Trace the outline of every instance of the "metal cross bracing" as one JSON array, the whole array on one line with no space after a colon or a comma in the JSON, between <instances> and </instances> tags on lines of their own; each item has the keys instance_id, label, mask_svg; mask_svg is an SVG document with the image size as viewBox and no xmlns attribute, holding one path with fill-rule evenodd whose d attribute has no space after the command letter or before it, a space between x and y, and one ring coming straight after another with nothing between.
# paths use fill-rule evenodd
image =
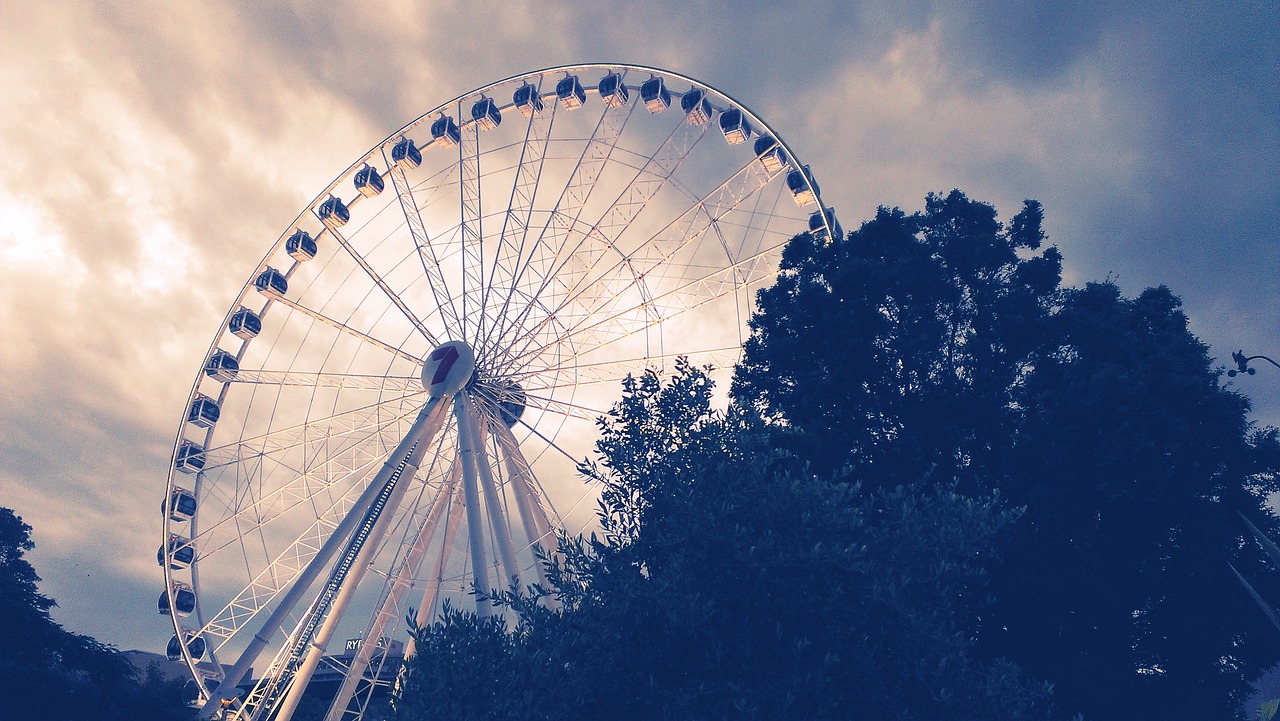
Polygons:
<instances>
[{"instance_id":1,"label":"metal cross bracing","mask_svg":"<svg viewBox=\"0 0 1280 721\"><path fill-rule=\"evenodd\" d=\"M502 321L511 311L513 302L528 304L536 300L523 292L518 281L525 268L526 248L532 215L558 103L553 103L550 107L530 115L520 156L506 211L504 215L489 286L485 290L482 303L487 313L492 307L494 316L493 331L479 334L478 347L483 358L499 350L488 339L496 339L502 335ZM494 293L494 288L506 288L505 296L501 291Z\"/></svg>"},{"instance_id":2,"label":"metal cross bracing","mask_svg":"<svg viewBox=\"0 0 1280 721\"><path fill-rule=\"evenodd\" d=\"M385 456L379 454L360 466L352 468L345 479L332 485L342 489L342 493L332 500L329 506L316 513L314 521L289 545L252 579L249 584L203 627L210 636L224 639L216 645L219 648L292 582L313 559L338 526L341 519L350 512L360 494L364 492L370 479L369 475ZM307 490L290 484L280 489L276 501L291 500L297 505L312 500L314 493L308 495ZM429 481L422 484L427 487L435 486Z\"/></svg>"},{"instance_id":3,"label":"metal cross bracing","mask_svg":"<svg viewBox=\"0 0 1280 721\"><path fill-rule=\"evenodd\" d=\"M553 299L557 288L571 284L568 279L590 263L585 256L592 252L580 243L567 253L570 231L578 223L602 169L613 151L634 105L617 107L606 106L581 152L567 180L533 243L528 257L510 283L511 289L530 300L511 320L497 323L489 338L481 338L478 345L491 357L502 357L506 350L496 341L520 333L527 314L545 303L544 298ZM566 278L556 279L561 272Z\"/></svg>"},{"instance_id":4,"label":"metal cross bracing","mask_svg":"<svg viewBox=\"0 0 1280 721\"><path fill-rule=\"evenodd\" d=\"M417 509L406 524L412 533L412 540L385 584L375 613L359 638L364 639L379 639L384 637L388 625L397 621L411 611L404 603L404 597L413 586L418 570L439 525L447 516L458 489L461 467L455 456L444 484L428 505L424 514ZM352 698L356 696L362 682L366 684L364 692L357 700L356 719L362 715L372 697L374 685L381 676L387 657L384 653L380 663L372 664L376 643L362 643L353 658L325 721L336 721L345 714ZM420 617L415 620L420 625L426 623L426 619ZM421 516L423 521L415 522Z\"/></svg>"},{"instance_id":5,"label":"metal cross bracing","mask_svg":"<svg viewBox=\"0 0 1280 721\"><path fill-rule=\"evenodd\" d=\"M189 571L194 588L226 576L209 558L224 563L234 545L225 532L238 527L250 543L242 549L248 577L209 623L199 623L224 656L261 625L223 683L233 685L253 653L280 659L246 710L287 715L342 612L298 590L342 546L347 554L376 469L407 424L426 387L406 369L422 365L425 349L447 339L469 339L479 357L469 390L451 399L450 427L427 444L439 458L404 485L378 541L368 543L368 572L383 580L382 593L361 637L375 640L422 595L418 616L424 622L445 593L458 593L469 578L483 587L542 571L529 555L536 544L545 550L559 523L538 480L547 467L573 468L588 447L585 434L609 406L608 384L685 354L692 363L727 367L738 357L732 332L707 334L691 347L680 335L712 318L741 323L751 304L745 293L773 274L780 244L802 228L809 211L796 209L776 176L797 166L787 147L780 167L757 161L749 148L702 144L720 111L737 103L713 92L710 122L687 122L676 107L637 113L639 82L625 84L630 68L617 68L627 92L600 101L589 81L587 110L556 100L557 71L535 73L484 87L429 112L380 144L351 168L384 159L387 192L380 198L365 185L345 206L375 211L322 223L320 253L309 262L263 259L283 271L293 291L262 299L260 318L278 302L291 311L271 313L261 339L227 346L244 369L207 393L218 401L235 442L202 426L203 471L187 478L203 505L181 530L209 544ZM371 643L344 668L344 702L331 707L327 721L359 719L385 656ZM426 141L421 164L392 162L389 148L446 112L457 121L457 143ZM521 83L537 87L538 107L503 104L501 128L470 122L471 100L503 96ZM702 173L708 152L734 159L733 169ZM320 198L339 195L338 179L294 223L315 222ZM667 74L676 101L685 87L710 91L693 80ZM613 72L604 66L578 66L563 73ZM668 124L658 132L643 130L651 115ZM282 646L285 626L299 632ZM748 112L757 130L774 134ZM357 559L348 574L367 567Z\"/></svg>"},{"instance_id":6,"label":"metal cross bracing","mask_svg":"<svg viewBox=\"0 0 1280 721\"><path fill-rule=\"evenodd\" d=\"M261 529L275 517L288 511L294 506L314 501L319 491L339 491L336 497L331 496L329 506L315 511L314 520L296 540L276 557L261 573L206 626L213 635L228 636L243 625L245 614L254 614L297 574L329 536L338 523L350 510L356 498L367 486L370 472L386 455L361 452L364 457L358 464L336 456L297 479L280 487L259 502L274 509L276 515L260 514L257 528ZM202 539L218 531L218 526L229 523L232 519L223 519L196 538ZM352 449L351 455L355 456L358 449ZM217 546L208 551L218 551Z\"/></svg>"},{"instance_id":7,"label":"metal cross bracing","mask_svg":"<svg viewBox=\"0 0 1280 721\"><path fill-rule=\"evenodd\" d=\"M543 274L543 282L534 293L541 294L552 286L549 280L554 279L564 298L559 305L548 308L539 295L534 296L537 302L531 302L502 329L522 327L531 323L540 331L552 318L565 322L559 314L573 307L591 307L614 295L613 287L607 281L619 266L607 267L603 273L594 270L609 253L606 249L611 249L629 271L630 265L625 254L616 244L619 238L662 187L670 180L676 169L706 132L707 125L695 126L682 123L669 134L652 156L643 164L593 225L578 230L571 224L574 233L564 232L563 243L568 248L574 235L578 238L570 249L557 251L558 263ZM507 339L496 332L488 345L497 348ZM554 303L554 294L549 294L548 300Z\"/></svg>"},{"instance_id":8,"label":"metal cross bracing","mask_svg":"<svg viewBox=\"0 0 1280 721\"><path fill-rule=\"evenodd\" d=\"M341 246L375 284L387 297L412 325L427 341L433 347L439 345L442 339L437 339L397 293L386 282L379 274L338 230L333 228L326 228L327 235L336 239Z\"/></svg>"},{"instance_id":9,"label":"metal cross bracing","mask_svg":"<svg viewBox=\"0 0 1280 721\"><path fill-rule=\"evenodd\" d=\"M387 163L397 197L418 254L421 260L425 277L444 325L445 335L451 338L462 338L459 313L452 296L447 293L447 287L441 269L441 264L434 245L421 217L421 212L404 171L399 165L392 163L386 153L384 143L383 156Z\"/></svg>"},{"instance_id":10,"label":"metal cross bracing","mask_svg":"<svg viewBox=\"0 0 1280 721\"><path fill-rule=\"evenodd\" d=\"M726 261L748 286L766 279L773 271L759 272L776 253L772 251L741 260L721 258L714 264L709 258L703 267L676 262L679 254L697 245L706 233L739 207L777 174L765 170L757 163L753 162L746 165L705 197L699 198L641 246L641 251L620 259L613 268L626 267L628 263L637 269L630 282L611 288L611 295L597 295L597 299L614 301L609 305L575 308L579 297L571 296L548 314L566 327L557 337L571 340L582 334L590 334L584 344L592 347L640 332L656 322L670 318L671 314L651 313L635 314L645 306L685 291L724 287L718 284L706 282L724 275ZM511 372L531 355L541 351L529 339L514 348L508 357L511 366L502 368L502 372ZM646 287L645 300L642 304L617 302L627 298L627 291ZM668 287L658 296L650 296L651 287L660 283ZM685 278L689 270L706 273L704 277ZM535 338L540 327L534 326L526 338ZM669 285L673 282L685 281L673 289Z\"/></svg>"}]
</instances>

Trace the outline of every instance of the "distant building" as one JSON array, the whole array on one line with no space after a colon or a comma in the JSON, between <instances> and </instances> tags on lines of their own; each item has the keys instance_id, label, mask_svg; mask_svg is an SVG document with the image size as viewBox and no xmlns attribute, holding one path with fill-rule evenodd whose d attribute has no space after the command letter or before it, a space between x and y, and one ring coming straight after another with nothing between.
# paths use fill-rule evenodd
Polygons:
<instances>
[{"instance_id":1,"label":"distant building","mask_svg":"<svg viewBox=\"0 0 1280 721\"><path fill-rule=\"evenodd\" d=\"M352 639L345 642L339 653L323 657L308 686L304 698L304 703L312 698L319 699L327 705L337 693L361 644L360 639ZM383 637L373 655L370 668L379 668L378 677L374 683L373 698L379 700L389 695L403 662L404 649L402 642ZM143 674L154 664L165 679L190 679L190 674L183 664L169 660L165 655L138 650L121 651L121 655ZM240 684L240 688L247 694L258 681L251 668L247 675L249 679ZM202 663L197 666L212 672L212 666L207 663ZM369 684L363 681L358 693L367 690ZM194 685L191 692L194 699Z\"/></svg>"}]
</instances>

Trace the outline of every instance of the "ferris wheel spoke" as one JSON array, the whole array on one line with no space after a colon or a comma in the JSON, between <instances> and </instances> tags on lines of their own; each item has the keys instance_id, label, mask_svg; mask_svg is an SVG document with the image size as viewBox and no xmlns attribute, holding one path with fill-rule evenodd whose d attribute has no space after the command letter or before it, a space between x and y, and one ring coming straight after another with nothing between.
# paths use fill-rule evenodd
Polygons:
<instances>
[{"instance_id":1,"label":"ferris wheel spoke","mask_svg":"<svg viewBox=\"0 0 1280 721\"><path fill-rule=\"evenodd\" d=\"M275 301L293 310L303 314L362 341L367 344L381 349L419 366L423 363L422 359L360 331L353 328L344 323L290 299L283 297L277 297Z\"/></svg>"},{"instance_id":2,"label":"ferris wheel spoke","mask_svg":"<svg viewBox=\"0 0 1280 721\"><path fill-rule=\"evenodd\" d=\"M206 463L203 470L207 478L222 468L252 461L273 460L288 468L290 461L278 458L285 453L300 452L304 458L314 458L320 450L327 457L342 453L350 445L374 446L383 444L371 442L392 428L407 421L422 405L421 393L392 399L313 419L297 425L272 431L212 448L205 452ZM290 469L302 474L314 472L305 466Z\"/></svg>"},{"instance_id":3,"label":"ferris wheel spoke","mask_svg":"<svg viewBox=\"0 0 1280 721\"><path fill-rule=\"evenodd\" d=\"M407 305L400 295L390 287L387 283L347 239L344 234L333 227L326 227L325 232L332 235L370 279L396 307L413 326L417 332L423 335L431 346L437 346L439 342L426 326Z\"/></svg>"},{"instance_id":4,"label":"ferris wheel spoke","mask_svg":"<svg viewBox=\"0 0 1280 721\"><path fill-rule=\"evenodd\" d=\"M688 280L659 294L647 297L644 303L611 310L609 314L598 317L587 317L575 327L564 332L561 338L580 341L596 352L617 342L644 332L657 324L666 322L682 314L716 300L736 289L753 286L765 281L776 272L776 251L768 249L731 265L718 267L710 271L703 267L705 275ZM521 369L534 367L534 362L545 349L532 348L514 359L511 372L518 375Z\"/></svg>"},{"instance_id":5,"label":"ferris wheel spoke","mask_svg":"<svg viewBox=\"0 0 1280 721\"><path fill-rule=\"evenodd\" d=\"M441 270L440 261L421 216L421 212L404 171L401 167L390 160L384 145L382 152L387 163L399 203L420 257L426 279L436 305L440 312L447 336L456 337L460 327L458 313Z\"/></svg>"},{"instance_id":6,"label":"ferris wheel spoke","mask_svg":"<svg viewBox=\"0 0 1280 721\"><path fill-rule=\"evenodd\" d=\"M607 409L589 406L556 399L550 396L541 396L531 393L526 393L526 406L545 412L594 422L602 416L607 414Z\"/></svg>"},{"instance_id":7,"label":"ferris wheel spoke","mask_svg":"<svg viewBox=\"0 0 1280 721\"><path fill-rule=\"evenodd\" d=\"M617 242L639 214L672 178L680 166L705 134L710 124L694 125L681 122L667 137L653 155L649 157L601 216L595 224L581 231L583 243L569 256L582 269L578 274L568 273L561 304L552 310L552 314L571 303L589 306L595 305L600 299L583 299L594 292L608 294L607 284L594 283L624 267L630 271L631 263L629 256L617 247ZM609 255L604 249L615 249L616 262L611 266L602 263ZM582 246L597 249L592 257L583 258L579 252ZM565 277L565 268L558 268L551 274L557 277ZM603 267L603 272L596 271L596 267ZM586 245L587 239L595 242Z\"/></svg>"},{"instance_id":8,"label":"ferris wheel spoke","mask_svg":"<svg viewBox=\"0 0 1280 721\"><path fill-rule=\"evenodd\" d=\"M511 302L518 294L516 281L521 271L521 262L526 256L526 243L537 191L547 153L558 103L552 102L549 110L530 113L518 164L515 173L499 239L499 243L490 275L491 281L485 291L483 306L487 309L500 303L493 315L495 328L499 328L510 309ZM500 284L507 289L507 293L495 292L499 297L491 301L490 296ZM488 341L484 338L481 345Z\"/></svg>"},{"instance_id":9,"label":"ferris wheel spoke","mask_svg":"<svg viewBox=\"0 0 1280 721\"><path fill-rule=\"evenodd\" d=\"M463 257L461 279L462 286L460 294L462 338L469 340L474 337L467 334L468 321L473 317L475 323L474 338L481 338L484 331L485 317L482 301L485 283L484 264L483 197L480 184L481 161L480 148L480 122L464 123L459 109L459 125L463 127L459 144L461 244Z\"/></svg>"},{"instance_id":10,"label":"ferris wheel spoke","mask_svg":"<svg viewBox=\"0 0 1280 721\"><path fill-rule=\"evenodd\" d=\"M557 369L544 370L531 368L522 373L514 374L510 377L522 386L527 393L549 393L559 390L603 384L617 384L627 377L654 367L655 363L661 364L685 357L695 366L710 366L714 368L727 368L736 363L741 352L741 346L727 346L722 348L692 349L677 353L654 354L595 362L576 363L577 356L566 357ZM663 370L661 365L654 370Z\"/></svg>"},{"instance_id":11,"label":"ferris wheel spoke","mask_svg":"<svg viewBox=\"0 0 1280 721\"><path fill-rule=\"evenodd\" d=\"M560 272L570 273L586 260L578 255L579 247L572 252L564 253L573 227L578 224L581 215L603 169L613 152L636 104L630 103L616 107L606 105L545 222L539 232L530 256L510 285L512 292L520 291L527 298L537 298L554 284L563 284L555 278ZM502 349L495 341L507 334L509 328L519 328L524 314L524 310L510 323L504 324L479 344L485 354L502 353ZM586 239L579 239L578 246Z\"/></svg>"},{"instance_id":12,"label":"ferris wheel spoke","mask_svg":"<svg viewBox=\"0 0 1280 721\"><path fill-rule=\"evenodd\" d=\"M671 277L675 273L683 274L698 268L689 264L674 262L677 255L699 245L704 236L748 200L775 175L752 161L706 196L695 201L673 221L649 239L637 252L619 260L614 269L625 269L630 279L620 286L605 286L593 295L570 297L554 308L542 323L528 329L522 347L512 353L511 358L518 361L537 351L534 343L551 319L567 327L560 337L571 337L584 328L603 330L607 324L597 320L602 314L609 320L618 320L628 316L640 316L618 331L627 334L634 333L661 322L665 317L656 313L656 299L685 288L698 287L698 282L682 284L675 290L653 296L646 276L654 276L664 282L680 282L682 277ZM755 269L759 265L748 260L734 265ZM736 262L735 258L714 258L718 261ZM717 270L724 266L710 265Z\"/></svg>"},{"instance_id":13,"label":"ferris wheel spoke","mask_svg":"<svg viewBox=\"0 0 1280 721\"><path fill-rule=\"evenodd\" d=\"M399 392L407 394L419 393L424 391L420 376L399 376L316 372L276 371L239 368L230 382L235 383L325 388L347 390L362 390L380 392Z\"/></svg>"},{"instance_id":14,"label":"ferris wheel spoke","mask_svg":"<svg viewBox=\"0 0 1280 721\"><path fill-rule=\"evenodd\" d=\"M349 487L348 492L340 496L295 539L253 577L248 584L204 624L201 633L213 639L222 639L214 645L218 651L243 627L276 598L278 594L292 583L314 558L365 489L366 484L356 483ZM356 471L366 478L375 468L379 458Z\"/></svg>"}]
</instances>

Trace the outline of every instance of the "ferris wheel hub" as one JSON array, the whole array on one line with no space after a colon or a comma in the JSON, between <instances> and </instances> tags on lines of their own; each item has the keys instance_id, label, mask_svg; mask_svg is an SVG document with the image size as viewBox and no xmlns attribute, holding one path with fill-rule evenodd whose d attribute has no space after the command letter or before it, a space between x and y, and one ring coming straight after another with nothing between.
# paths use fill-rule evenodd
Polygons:
<instances>
[{"instance_id":1,"label":"ferris wheel hub","mask_svg":"<svg viewBox=\"0 0 1280 721\"><path fill-rule=\"evenodd\" d=\"M435 348L424 363L422 371L423 384L433 398L455 394L464 388L474 375L476 363L475 353L466 341L449 341Z\"/></svg>"}]
</instances>

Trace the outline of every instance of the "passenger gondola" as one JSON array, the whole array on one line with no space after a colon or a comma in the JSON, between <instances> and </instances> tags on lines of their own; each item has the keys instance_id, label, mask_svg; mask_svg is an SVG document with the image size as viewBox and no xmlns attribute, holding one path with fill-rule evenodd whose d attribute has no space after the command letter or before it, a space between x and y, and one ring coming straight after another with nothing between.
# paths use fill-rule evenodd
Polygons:
<instances>
[{"instance_id":1,"label":"passenger gondola","mask_svg":"<svg viewBox=\"0 0 1280 721\"><path fill-rule=\"evenodd\" d=\"M187 521L194 517L197 506L196 499L193 493L185 489L175 487L167 504L162 502L162 514L167 512L172 521Z\"/></svg>"},{"instance_id":2,"label":"passenger gondola","mask_svg":"<svg viewBox=\"0 0 1280 721\"><path fill-rule=\"evenodd\" d=\"M215 380L225 383L234 380L238 372L239 364L235 356L223 350L219 349L211 356L204 369L206 374Z\"/></svg>"},{"instance_id":3,"label":"passenger gondola","mask_svg":"<svg viewBox=\"0 0 1280 721\"><path fill-rule=\"evenodd\" d=\"M610 73L601 79L597 88L599 94L603 101L611 108L617 108L626 104L629 99L629 92L626 86L622 81L622 76L617 73Z\"/></svg>"},{"instance_id":4,"label":"passenger gondola","mask_svg":"<svg viewBox=\"0 0 1280 721\"><path fill-rule=\"evenodd\" d=\"M585 104L586 94L577 76L570 75L562 79L557 83L556 92L558 99L565 108L569 110L580 108Z\"/></svg>"},{"instance_id":5,"label":"passenger gondola","mask_svg":"<svg viewBox=\"0 0 1280 721\"><path fill-rule=\"evenodd\" d=\"M460 128L451 116L443 115L432 123L431 132L434 144L447 148L455 147L460 143L461 137Z\"/></svg>"},{"instance_id":6,"label":"passenger gondola","mask_svg":"<svg viewBox=\"0 0 1280 721\"><path fill-rule=\"evenodd\" d=\"M653 77L641 84L641 98L649 112L655 114L664 111L670 107L671 101L670 92L666 89L664 80L660 77Z\"/></svg>"},{"instance_id":7,"label":"passenger gondola","mask_svg":"<svg viewBox=\"0 0 1280 721\"><path fill-rule=\"evenodd\" d=\"M779 172L786 167L787 163L785 152L780 144L773 137L766 135L760 135L754 143L754 150L757 157L764 169L770 173Z\"/></svg>"},{"instance_id":8,"label":"passenger gondola","mask_svg":"<svg viewBox=\"0 0 1280 721\"><path fill-rule=\"evenodd\" d=\"M349 210L343 201L338 197L331 195L321 205L318 212L320 220L328 227L335 230L344 225L350 220L350 214Z\"/></svg>"},{"instance_id":9,"label":"passenger gondola","mask_svg":"<svg viewBox=\"0 0 1280 721\"><path fill-rule=\"evenodd\" d=\"M712 115L713 110L704 90L695 88L684 94L681 100L681 107L691 125L702 125L709 121Z\"/></svg>"},{"instance_id":10,"label":"passenger gondola","mask_svg":"<svg viewBox=\"0 0 1280 721\"><path fill-rule=\"evenodd\" d=\"M175 468L183 473L194 474L199 473L205 465L204 447L190 440L183 440L179 446L175 459Z\"/></svg>"},{"instance_id":11,"label":"passenger gondola","mask_svg":"<svg viewBox=\"0 0 1280 721\"><path fill-rule=\"evenodd\" d=\"M731 108L720 115L719 121L720 127L728 143L732 145L740 144L750 138L752 131L748 121L743 112L737 108Z\"/></svg>"},{"instance_id":12,"label":"passenger gondola","mask_svg":"<svg viewBox=\"0 0 1280 721\"><path fill-rule=\"evenodd\" d=\"M802 207L816 203L819 190L809 170L807 165L800 169L792 170L787 176L786 180L788 188L797 204Z\"/></svg>"},{"instance_id":13,"label":"passenger gondola","mask_svg":"<svg viewBox=\"0 0 1280 721\"><path fill-rule=\"evenodd\" d=\"M515 91L513 97L513 103L524 118L531 118L543 112L544 106L540 96L537 91L536 86L526 83Z\"/></svg>"},{"instance_id":14,"label":"passenger gondola","mask_svg":"<svg viewBox=\"0 0 1280 721\"><path fill-rule=\"evenodd\" d=\"M416 168L420 166L422 161L422 156L420 151L411 139L402 137L392 148L391 158L393 163L402 170L408 171Z\"/></svg>"},{"instance_id":15,"label":"passenger gondola","mask_svg":"<svg viewBox=\"0 0 1280 721\"><path fill-rule=\"evenodd\" d=\"M180 582L173 582L172 587L174 594L174 615L181 617L187 616L194 611L196 598L194 591L190 585ZM158 604L158 610L161 615L170 615L169 598L168 591L160 593Z\"/></svg>"},{"instance_id":16,"label":"passenger gondola","mask_svg":"<svg viewBox=\"0 0 1280 721\"><path fill-rule=\"evenodd\" d=\"M828 225L832 235L837 238L842 237L843 232L836 218L834 208L828 207L821 212L815 212L810 216L809 223L809 230L815 237L824 238L828 238ZM824 225L824 215L826 223Z\"/></svg>"},{"instance_id":17,"label":"passenger gondola","mask_svg":"<svg viewBox=\"0 0 1280 721\"><path fill-rule=\"evenodd\" d=\"M197 393L195 398L190 405L188 415L188 422L202 428L212 428L220 417L220 408L217 402L211 397Z\"/></svg>"},{"instance_id":18,"label":"passenger gondola","mask_svg":"<svg viewBox=\"0 0 1280 721\"><path fill-rule=\"evenodd\" d=\"M244 340L250 340L258 335L262 328L262 322L259 316L251 310L242 307L233 314L228 324L228 330L234 335Z\"/></svg>"},{"instance_id":19,"label":"passenger gondola","mask_svg":"<svg viewBox=\"0 0 1280 721\"><path fill-rule=\"evenodd\" d=\"M354 185L363 197L373 197L381 193L385 187L385 182L377 169L367 163L354 175ZM421 163L421 153L416 149L418 159L417 163Z\"/></svg>"},{"instance_id":20,"label":"passenger gondola","mask_svg":"<svg viewBox=\"0 0 1280 721\"><path fill-rule=\"evenodd\" d=\"M286 295L288 288L288 282L284 274L271 267L267 267L255 280L255 288L262 294L270 298L279 299Z\"/></svg>"},{"instance_id":21,"label":"passenger gondola","mask_svg":"<svg viewBox=\"0 0 1280 721\"><path fill-rule=\"evenodd\" d=\"M288 255L299 261L306 261L314 258L318 250L317 243L307 231L298 228L286 241L285 248Z\"/></svg>"},{"instance_id":22,"label":"passenger gondola","mask_svg":"<svg viewBox=\"0 0 1280 721\"><path fill-rule=\"evenodd\" d=\"M174 534L170 534L168 545L170 569L178 570L189 568L195 559L195 548L190 539ZM157 550L157 564L163 567L166 557L166 550L164 545Z\"/></svg>"},{"instance_id":23,"label":"passenger gondola","mask_svg":"<svg viewBox=\"0 0 1280 721\"><path fill-rule=\"evenodd\" d=\"M491 98L483 97L474 104L471 109L471 115L474 122L483 130L492 130L496 128L500 125L502 119L500 111L495 103Z\"/></svg>"},{"instance_id":24,"label":"passenger gondola","mask_svg":"<svg viewBox=\"0 0 1280 721\"><path fill-rule=\"evenodd\" d=\"M194 631L183 629L181 638L176 634L172 636L166 647L166 656L171 661L179 661L182 657L182 647L184 644L192 659L198 662L204 658L208 646L202 636L196 635Z\"/></svg>"}]
</instances>

